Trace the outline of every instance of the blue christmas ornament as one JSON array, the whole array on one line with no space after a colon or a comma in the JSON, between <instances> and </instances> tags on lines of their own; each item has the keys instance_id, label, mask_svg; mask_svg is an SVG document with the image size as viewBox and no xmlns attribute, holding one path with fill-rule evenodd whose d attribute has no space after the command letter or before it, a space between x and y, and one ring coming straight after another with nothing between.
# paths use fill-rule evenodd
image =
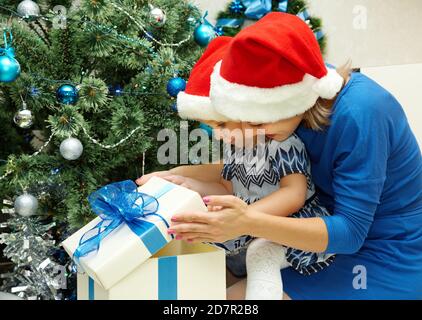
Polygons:
<instances>
[{"instance_id":1,"label":"blue christmas ornament","mask_svg":"<svg viewBox=\"0 0 422 320\"><path fill-rule=\"evenodd\" d=\"M194 32L194 39L196 43L202 47L206 47L217 35L215 30L213 26L207 22L205 20L205 22L201 24L197 27L196 28Z\"/></svg>"},{"instance_id":2,"label":"blue christmas ornament","mask_svg":"<svg viewBox=\"0 0 422 320\"><path fill-rule=\"evenodd\" d=\"M178 93L185 90L186 86L186 81L183 79L179 77L174 77L168 81L167 87L167 91L170 96L173 97L177 97Z\"/></svg>"},{"instance_id":3,"label":"blue christmas ornament","mask_svg":"<svg viewBox=\"0 0 422 320\"><path fill-rule=\"evenodd\" d=\"M56 95L59 102L68 105L73 105L77 103L79 97L77 88L74 86L69 84L65 84L60 86L57 90Z\"/></svg>"},{"instance_id":4,"label":"blue christmas ornament","mask_svg":"<svg viewBox=\"0 0 422 320\"><path fill-rule=\"evenodd\" d=\"M213 134L213 130L212 127L209 126L203 123L200 123L199 129L200 128L205 131L208 135L210 138Z\"/></svg>"},{"instance_id":5,"label":"blue christmas ornament","mask_svg":"<svg viewBox=\"0 0 422 320\"><path fill-rule=\"evenodd\" d=\"M18 76L20 75L21 69L19 62L15 58L15 51L11 45L13 41L13 36L11 30L5 28L3 32L4 42L4 48L0 48L0 82L8 83L15 81Z\"/></svg>"},{"instance_id":6,"label":"blue christmas ornament","mask_svg":"<svg viewBox=\"0 0 422 320\"><path fill-rule=\"evenodd\" d=\"M21 70L20 64L15 58L15 54L14 49L7 44L7 30L4 33L5 44L5 48L0 48L0 82L8 83L15 81L20 74ZM12 37L10 34L10 40Z\"/></svg>"}]
</instances>

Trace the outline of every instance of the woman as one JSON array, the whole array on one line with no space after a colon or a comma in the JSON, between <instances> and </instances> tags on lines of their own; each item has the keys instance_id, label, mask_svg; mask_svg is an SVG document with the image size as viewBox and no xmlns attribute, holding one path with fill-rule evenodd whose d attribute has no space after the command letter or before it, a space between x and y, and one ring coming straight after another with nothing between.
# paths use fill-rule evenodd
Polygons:
<instances>
[{"instance_id":1,"label":"woman","mask_svg":"<svg viewBox=\"0 0 422 320\"><path fill-rule=\"evenodd\" d=\"M285 292L291 299L422 299L422 159L420 150L401 107L394 97L372 80L359 73L352 73L349 77L346 71L343 86L331 101L319 98L316 104L326 104L326 112L331 112L330 124L318 132L301 126L296 132L306 145L312 164L312 175L322 202L331 212L332 216L320 218L295 219L272 216L254 210L239 199L231 196L207 196L207 205L223 207L219 212L188 212L173 216L174 225L170 228L182 239L197 242L223 242L245 234L270 240L288 247L320 253L337 254L336 259L329 267L313 275L304 276L291 269L282 270ZM138 182L145 183L151 175L168 176L182 184L185 176L205 181L219 181L222 165L205 165L190 167L179 167L166 172L156 173L142 177ZM242 97L236 97L230 89L239 89L239 79L235 79L235 85L211 90L211 95L218 111L229 117L234 117L245 106L239 103ZM308 42L294 45L294 39L303 39L297 33L297 28L292 28L288 37L280 37L279 47L288 47L289 68L293 61L301 66L307 64L300 59L316 44ZM231 57L224 58L219 76L228 81L231 58L236 58L232 66L241 68L247 49L231 52ZM250 82L254 77L260 81L266 77L255 73L275 71L259 59L254 59L259 71L250 73L240 88L257 88L259 84ZM228 289L228 299L243 299L245 291L245 278ZM243 103L250 103L252 109L266 99L255 92ZM272 20L265 32L274 37L290 28L275 28ZM295 19L279 13L268 15L265 19ZM245 29L236 37L247 40L249 31ZM228 113L224 114L223 104L233 107ZM324 114L312 114L313 120L318 121ZM258 129L266 129L265 125L253 124ZM319 97L328 98L326 94L321 93ZM253 40L245 43L257 45ZM267 48L256 52L262 54Z\"/></svg>"}]
</instances>

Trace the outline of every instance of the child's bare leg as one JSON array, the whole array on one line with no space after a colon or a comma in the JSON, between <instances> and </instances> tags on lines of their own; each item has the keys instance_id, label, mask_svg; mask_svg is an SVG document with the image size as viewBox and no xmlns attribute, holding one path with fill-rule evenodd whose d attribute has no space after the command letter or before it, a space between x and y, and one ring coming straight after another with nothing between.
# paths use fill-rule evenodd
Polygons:
<instances>
[{"instance_id":1,"label":"child's bare leg","mask_svg":"<svg viewBox=\"0 0 422 320\"><path fill-rule=\"evenodd\" d=\"M283 300L283 287L280 269L285 268L289 266L285 256L285 248L282 246L264 239L259 238L254 240L249 244L246 257L247 275L246 300Z\"/></svg>"}]
</instances>

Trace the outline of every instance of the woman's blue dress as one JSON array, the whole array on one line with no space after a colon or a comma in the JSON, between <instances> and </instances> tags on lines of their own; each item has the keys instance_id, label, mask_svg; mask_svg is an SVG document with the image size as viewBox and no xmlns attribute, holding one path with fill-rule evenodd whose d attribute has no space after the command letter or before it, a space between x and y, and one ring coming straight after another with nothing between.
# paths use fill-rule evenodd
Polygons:
<instances>
[{"instance_id":1,"label":"woman's blue dress","mask_svg":"<svg viewBox=\"0 0 422 320\"><path fill-rule=\"evenodd\" d=\"M330 126L324 132L317 132L300 127L297 133L306 145L312 164L312 175L318 190L320 199L333 215L324 218L329 236L328 252L337 254L335 261L327 268L313 275L305 276L290 268L282 271L284 290L292 299L422 299L422 156L415 137L410 128L403 109L393 96L371 79L360 73L353 73L350 80L339 95L333 107Z\"/></svg>"}]
</instances>

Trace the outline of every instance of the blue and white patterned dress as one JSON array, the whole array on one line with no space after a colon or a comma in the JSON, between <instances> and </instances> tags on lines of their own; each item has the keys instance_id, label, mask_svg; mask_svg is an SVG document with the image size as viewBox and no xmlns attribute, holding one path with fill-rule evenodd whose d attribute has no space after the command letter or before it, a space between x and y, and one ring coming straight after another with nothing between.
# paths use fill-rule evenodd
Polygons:
<instances>
[{"instance_id":1,"label":"blue and white patterned dress","mask_svg":"<svg viewBox=\"0 0 422 320\"><path fill-rule=\"evenodd\" d=\"M280 189L280 182L282 178L292 174L304 174L307 179L307 198L305 206L291 217L306 218L328 216L328 212L320 203L315 193L315 187L312 181L310 163L304 144L296 134L281 142L273 140L266 141L261 147L256 146L252 149L248 149L225 145L224 152L224 165L222 173L222 177L232 183L234 195L251 204L263 198ZM334 255L307 252L287 247L286 259L293 268L302 274L308 275L317 272L328 265L334 260ZM227 267L237 276L246 276L245 256L247 247L254 237L246 235L217 245L226 249L227 257Z\"/></svg>"}]
</instances>

